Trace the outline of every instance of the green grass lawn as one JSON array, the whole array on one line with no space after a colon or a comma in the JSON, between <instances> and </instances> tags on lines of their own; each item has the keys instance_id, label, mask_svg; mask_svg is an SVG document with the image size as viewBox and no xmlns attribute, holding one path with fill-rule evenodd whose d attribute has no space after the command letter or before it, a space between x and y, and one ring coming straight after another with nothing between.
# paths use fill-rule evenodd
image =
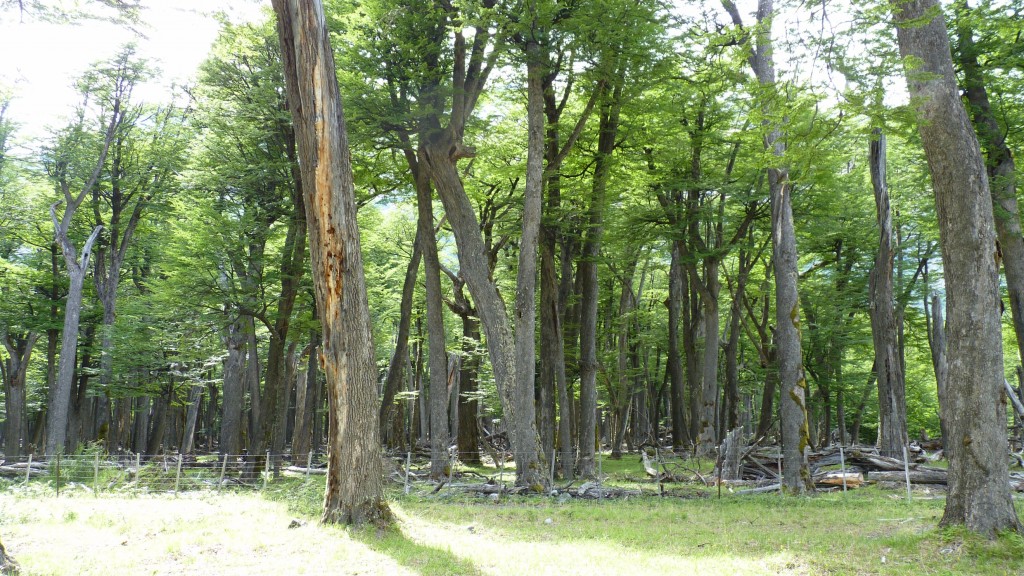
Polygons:
<instances>
[{"instance_id":1,"label":"green grass lawn","mask_svg":"<svg viewBox=\"0 0 1024 576\"><path fill-rule=\"evenodd\" d=\"M909 503L902 492L870 487L797 499L773 494L741 496L704 487L671 485L670 496L659 498L636 457L630 456L618 461L604 460L602 464L608 485L645 488L645 496L604 501L578 500L561 501L546 496L504 497L497 501L446 487L434 495L431 488L417 485L409 496L396 489L391 493L391 504L400 520L394 532L352 531L357 540L422 574L985 574L1024 574L1024 538L1007 534L990 543L962 531L938 529L944 503L941 494L918 490ZM293 510L316 517L323 488L317 482L289 488L279 483L266 493L268 498L288 501ZM473 472L492 477L497 470L479 466ZM704 463L702 474L710 471L710 463Z\"/></svg>"},{"instance_id":2,"label":"green grass lawn","mask_svg":"<svg viewBox=\"0 0 1024 576\"><path fill-rule=\"evenodd\" d=\"M435 493L431 484L416 483L407 496L399 483L389 485L389 501L399 521L394 529L345 529L318 525L323 492L323 476L287 477L271 482L265 491L156 493L112 492L94 495L86 487L68 488L58 497L45 481L0 491L0 537L30 575L99 574L413 574L435 575L452 574L710 574L1024 574L1024 538L1008 534L990 542L958 530L937 529L944 502L940 493L917 490L909 503L903 490L883 490L875 487L796 498L771 494L742 496L694 484L672 484L661 497L634 455L618 461L601 462L608 485L643 489L643 496L599 501L533 496L480 497L457 486L481 480L470 474ZM474 472L487 478L498 474L492 467L477 467ZM706 475L711 463L686 464Z\"/></svg>"}]
</instances>

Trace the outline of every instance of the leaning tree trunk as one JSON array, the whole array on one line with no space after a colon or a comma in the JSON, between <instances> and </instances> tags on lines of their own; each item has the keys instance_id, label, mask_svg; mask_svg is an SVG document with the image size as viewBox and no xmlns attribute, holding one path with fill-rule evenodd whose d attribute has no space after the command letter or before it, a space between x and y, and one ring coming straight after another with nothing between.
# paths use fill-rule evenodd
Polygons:
<instances>
[{"instance_id":1,"label":"leaning tree trunk","mask_svg":"<svg viewBox=\"0 0 1024 576\"><path fill-rule=\"evenodd\" d=\"M942 409L947 435L945 442L949 464L949 490L942 525L964 524L968 529L992 537L1001 530L1021 530L1008 485L1006 410L1004 391L998 272L992 207L986 171L977 140L961 102L950 55L949 41L941 9L935 0L892 1L901 56L914 62L906 71L909 91L920 118L918 129L930 169L938 217L947 299L947 348L945 392Z\"/></svg>"},{"instance_id":2,"label":"leaning tree trunk","mask_svg":"<svg viewBox=\"0 0 1024 576\"><path fill-rule=\"evenodd\" d=\"M329 460L323 520L327 522L389 524L393 518L383 496L383 471L378 425L376 371L369 313L357 223L355 197L345 124L335 71L335 64L320 0L273 0L282 52L289 105L295 126L301 168L316 301L323 325L323 366L328 384L330 423Z\"/></svg>"},{"instance_id":3,"label":"leaning tree trunk","mask_svg":"<svg viewBox=\"0 0 1024 576\"><path fill-rule=\"evenodd\" d=\"M1017 341L1018 362L1024 362L1024 237L1022 233L1016 194L1016 170L1014 158L1006 142L1006 137L998 122L989 100L984 74L978 60L978 49L974 43L972 29L964 22L957 26L959 45L959 63L963 71L965 92L973 120L975 130L987 156L987 168L996 232L1002 259L1012 320Z\"/></svg>"},{"instance_id":4,"label":"leaning tree trunk","mask_svg":"<svg viewBox=\"0 0 1024 576\"><path fill-rule=\"evenodd\" d=\"M895 254L892 245L892 219L886 173L886 136L876 128L870 145L869 164L876 205L877 221L879 229L879 249L869 278L871 303L869 309L875 355L879 408L879 447L882 455L894 458L903 458L903 448L908 444L904 379L897 340L897 328L894 306L893 283L893 263Z\"/></svg>"}]
</instances>

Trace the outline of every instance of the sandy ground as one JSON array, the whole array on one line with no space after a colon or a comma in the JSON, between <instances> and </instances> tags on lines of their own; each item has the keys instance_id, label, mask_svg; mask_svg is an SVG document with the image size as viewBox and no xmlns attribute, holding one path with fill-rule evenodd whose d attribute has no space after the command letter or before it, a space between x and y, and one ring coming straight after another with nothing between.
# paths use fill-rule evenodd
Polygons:
<instances>
[{"instance_id":1,"label":"sandy ground","mask_svg":"<svg viewBox=\"0 0 1024 576\"><path fill-rule=\"evenodd\" d=\"M22 497L0 494L0 535L9 553L19 561L25 575L210 575L351 574L412 574L389 557L351 539L344 530L308 522L290 529L293 518L284 506L249 495L224 494L162 495L125 498L111 497Z\"/></svg>"}]
</instances>

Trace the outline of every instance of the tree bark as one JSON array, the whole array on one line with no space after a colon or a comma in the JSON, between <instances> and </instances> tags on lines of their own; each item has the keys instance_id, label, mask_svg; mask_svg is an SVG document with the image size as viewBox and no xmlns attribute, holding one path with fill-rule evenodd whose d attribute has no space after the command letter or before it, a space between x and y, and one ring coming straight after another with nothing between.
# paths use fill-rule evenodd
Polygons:
<instances>
[{"instance_id":1,"label":"tree bark","mask_svg":"<svg viewBox=\"0 0 1024 576\"><path fill-rule=\"evenodd\" d=\"M879 248L869 280L871 294L870 315L876 365L879 408L879 445L881 455L901 459L903 449L908 445L904 378L897 342L897 329L894 306L893 283L893 262L895 255L892 244L892 219L886 174L886 136L877 128L873 132L870 146L869 165L876 206L879 235Z\"/></svg>"},{"instance_id":2,"label":"tree bark","mask_svg":"<svg viewBox=\"0 0 1024 576\"><path fill-rule=\"evenodd\" d=\"M329 460L323 520L327 522L389 524L393 518L383 496L383 471L380 445L374 352L356 216L356 204L344 117L338 90L335 64L320 0L273 0L282 52L289 105L296 128L316 300L323 327L323 347L321 359L328 384L330 420Z\"/></svg>"},{"instance_id":3,"label":"tree bark","mask_svg":"<svg viewBox=\"0 0 1024 576\"><path fill-rule=\"evenodd\" d=\"M949 459L949 492L941 525L964 525L970 530L993 538L999 530L1021 530L1008 485L1006 410L1004 392L998 273L992 205L987 175L977 139L959 97L944 18L935 0L913 0L890 4L895 16L900 55L915 62L906 71L909 91L920 118L918 129L932 176L940 234L946 288L948 320L946 330L948 337L945 391L942 410L946 426L946 453Z\"/></svg>"}]
</instances>

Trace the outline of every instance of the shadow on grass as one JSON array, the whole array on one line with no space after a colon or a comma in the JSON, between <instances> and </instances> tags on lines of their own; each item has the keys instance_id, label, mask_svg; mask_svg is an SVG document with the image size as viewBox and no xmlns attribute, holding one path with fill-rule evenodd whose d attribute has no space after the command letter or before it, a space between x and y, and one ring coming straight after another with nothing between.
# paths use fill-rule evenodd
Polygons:
<instances>
[{"instance_id":1,"label":"shadow on grass","mask_svg":"<svg viewBox=\"0 0 1024 576\"><path fill-rule=\"evenodd\" d=\"M472 561L458 556L449 550L425 545L414 541L396 526L385 530L369 528L351 531L353 538L376 552L387 555L402 565L426 576L457 575L478 575L483 573Z\"/></svg>"}]
</instances>

